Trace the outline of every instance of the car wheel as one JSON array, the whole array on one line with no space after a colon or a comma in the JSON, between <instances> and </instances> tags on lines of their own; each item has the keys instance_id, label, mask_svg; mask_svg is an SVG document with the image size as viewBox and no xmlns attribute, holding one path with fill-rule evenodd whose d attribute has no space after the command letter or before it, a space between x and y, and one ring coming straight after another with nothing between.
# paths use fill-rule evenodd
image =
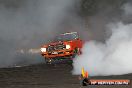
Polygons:
<instances>
[{"instance_id":1,"label":"car wheel","mask_svg":"<svg viewBox=\"0 0 132 88\"><path fill-rule=\"evenodd\" d=\"M73 52L73 56L71 57L75 58L78 54L79 56L80 49L79 48L75 48Z\"/></svg>"},{"instance_id":2,"label":"car wheel","mask_svg":"<svg viewBox=\"0 0 132 88\"><path fill-rule=\"evenodd\" d=\"M52 63L52 59L48 58L45 58L46 65L47 64L51 64Z\"/></svg>"}]
</instances>

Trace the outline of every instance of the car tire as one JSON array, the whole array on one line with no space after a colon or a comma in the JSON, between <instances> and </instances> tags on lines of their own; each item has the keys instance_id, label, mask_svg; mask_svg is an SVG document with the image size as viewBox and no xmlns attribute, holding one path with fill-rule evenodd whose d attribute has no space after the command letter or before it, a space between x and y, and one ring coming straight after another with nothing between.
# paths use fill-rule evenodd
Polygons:
<instances>
[{"instance_id":1,"label":"car tire","mask_svg":"<svg viewBox=\"0 0 132 88\"><path fill-rule=\"evenodd\" d=\"M45 63L47 64L51 64L53 62L49 60L51 60L52 59L46 58L45 59Z\"/></svg>"},{"instance_id":2,"label":"car tire","mask_svg":"<svg viewBox=\"0 0 132 88\"><path fill-rule=\"evenodd\" d=\"M78 54L79 56L80 50L79 48L75 48L73 52L73 56L71 57L75 58Z\"/></svg>"}]
</instances>

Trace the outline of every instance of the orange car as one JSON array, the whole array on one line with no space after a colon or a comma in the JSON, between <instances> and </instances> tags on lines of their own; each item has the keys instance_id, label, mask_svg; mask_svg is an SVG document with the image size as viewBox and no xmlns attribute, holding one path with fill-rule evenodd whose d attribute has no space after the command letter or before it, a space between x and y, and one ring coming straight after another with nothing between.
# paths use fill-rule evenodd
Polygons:
<instances>
[{"instance_id":1,"label":"orange car","mask_svg":"<svg viewBox=\"0 0 132 88\"><path fill-rule=\"evenodd\" d=\"M41 48L41 54L45 59L46 63L55 62L53 61L60 60L64 60L69 59L69 60L75 57L76 55L81 53L81 49L83 44L82 40L80 39L77 33L78 32L69 32L71 33L67 33L61 34L54 39L54 41L48 44L43 45Z\"/></svg>"}]
</instances>

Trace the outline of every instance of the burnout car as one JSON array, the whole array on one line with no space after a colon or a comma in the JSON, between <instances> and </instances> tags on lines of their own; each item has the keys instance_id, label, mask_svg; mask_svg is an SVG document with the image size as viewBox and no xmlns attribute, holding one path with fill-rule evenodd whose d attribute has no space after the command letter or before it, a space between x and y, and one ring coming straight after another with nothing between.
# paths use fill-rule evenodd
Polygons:
<instances>
[{"instance_id":1,"label":"burnout car","mask_svg":"<svg viewBox=\"0 0 132 88\"><path fill-rule=\"evenodd\" d=\"M46 63L49 63L62 60L71 60L77 55L81 54L81 50L83 43L81 39L80 40L79 36L77 32L67 32L69 33L64 33L59 35L56 37L55 38L53 41L48 44L44 44L41 48L41 54L45 59Z\"/></svg>"}]
</instances>

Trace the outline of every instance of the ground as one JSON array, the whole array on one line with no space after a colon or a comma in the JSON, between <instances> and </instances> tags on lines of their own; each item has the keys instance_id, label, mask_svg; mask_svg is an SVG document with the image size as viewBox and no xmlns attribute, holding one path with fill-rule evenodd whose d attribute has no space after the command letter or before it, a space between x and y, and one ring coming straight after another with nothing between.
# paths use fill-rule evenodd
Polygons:
<instances>
[{"instance_id":1,"label":"ground","mask_svg":"<svg viewBox=\"0 0 132 88\"><path fill-rule=\"evenodd\" d=\"M72 66L68 64L64 64L52 65L38 64L40 65L35 65L22 67L6 68L1 68L0 71L0 88L80 88L78 77L78 76L73 75L71 74L72 68ZM126 74L128 75L115 76L97 77L93 77L91 78L97 79L102 78L106 79L113 78L130 79L132 78L132 74ZM91 88L132 88L132 86L110 86L106 85L108 86L91 86L89 87ZM86 87L86 88L90 88L88 87Z\"/></svg>"}]
</instances>

